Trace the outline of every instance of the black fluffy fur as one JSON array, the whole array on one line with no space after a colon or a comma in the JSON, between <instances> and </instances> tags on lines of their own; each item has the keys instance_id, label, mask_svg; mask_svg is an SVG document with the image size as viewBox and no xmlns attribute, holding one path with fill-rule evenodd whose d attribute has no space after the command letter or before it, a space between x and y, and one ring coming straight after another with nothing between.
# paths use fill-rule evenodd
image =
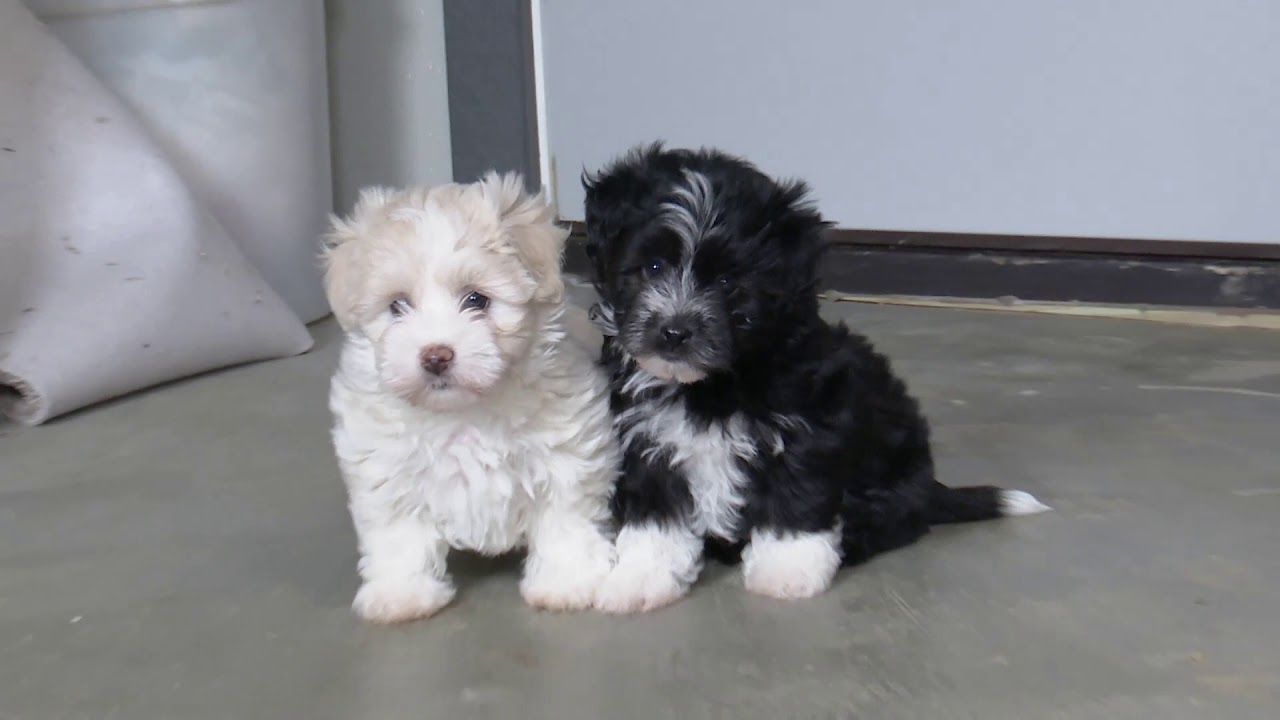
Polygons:
<instances>
[{"instance_id":1,"label":"black fluffy fur","mask_svg":"<svg viewBox=\"0 0 1280 720\"><path fill-rule=\"evenodd\" d=\"M607 328L603 357L612 378L612 408L622 434L652 410L682 404L692 426L704 428L743 415L761 452L742 464L749 478L737 526L725 536L708 538L707 554L723 559L734 558L754 528L786 532L821 532L843 521L842 556L846 566L915 542L932 524L990 519L1001 515L1000 490L991 486L950 489L936 481L927 420L903 383L865 337L820 319L816 293L825 224L802 182L775 182L744 160L712 150L670 150L656 144L632 151L594 176L585 176L588 249L605 316L622 327L649 282L644 269L690 263L709 320L692 341L717 345L703 348L705 379L687 384L670 383L629 393L639 348L621 341L615 328ZM613 509L620 524L683 522L695 510L691 482L666 449L641 436L627 450ZM680 188L687 188L691 171L707 179L715 228L699 236L692 260L661 218ZM780 438L783 452L769 452L766 446Z\"/></svg>"}]
</instances>

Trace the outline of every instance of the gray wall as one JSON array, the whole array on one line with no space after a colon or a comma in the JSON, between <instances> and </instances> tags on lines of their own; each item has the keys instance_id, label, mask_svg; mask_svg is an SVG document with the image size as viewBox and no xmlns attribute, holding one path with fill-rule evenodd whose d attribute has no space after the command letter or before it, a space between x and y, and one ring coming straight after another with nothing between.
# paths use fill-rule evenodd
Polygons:
<instances>
[{"instance_id":1,"label":"gray wall","mask_svg":"<svg viewBox=\"0 0 1280 720\"><path fill-rule=\"evenodd\" d=\"M401 185L438 183L452 181L450 133L442 0L325 0L328 38L335 206L340 213L349 210L360 187L372 184Z\"/></svg>"},{"instance_id":2,"label":"gray wall","mask_svg":"<svg viewBox=\"0 0 1280 720\"><path fill-rule=\"evenodd\" d=\"M634 143L663 138L676 145L710 144L750 156L771 173L806 177L815 188L826 212L842 227L1280 243L1280 3L1273 0L1079 0L1057 3L1016 0L806 0L802 2L646 0L642 3L610 3L593 0L542 0L548 130L559 209L566 220L582 218L579 170L595 167Z\"/></svg>"}]
</instances>

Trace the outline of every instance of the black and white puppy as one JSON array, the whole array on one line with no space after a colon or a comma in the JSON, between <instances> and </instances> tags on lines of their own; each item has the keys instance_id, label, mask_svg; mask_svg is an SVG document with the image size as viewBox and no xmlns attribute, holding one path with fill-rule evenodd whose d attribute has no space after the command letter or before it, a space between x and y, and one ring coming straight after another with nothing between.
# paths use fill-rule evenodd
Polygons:
<instances>
[{"instance_id":1,"label":"black and white puppy","mask_svg":"<svg viewBox=\"0 0 1280 720\"><path fill-rule=\"evenodd\" d=\"M806 598L827 590L838 568L914 542L934 524L980 520L1048 510L1030 494L991 487L948 488L936 481L927 421L886 359L864 337L821 319L816 291L825 224L801 182L775 182L746 161L712 150L671 150L656 145L635 149L594 176L585 176L588 248L601 301L595 315L605 332L604 361L611 372L613 421L624 448L624 469L612 504L619 527L616 565L597 595L597 608L612 612L644 611L668 604L685 594L701 570L704 546L741 559L746 589L777 598Z\"/></svg>"}]
</instances>

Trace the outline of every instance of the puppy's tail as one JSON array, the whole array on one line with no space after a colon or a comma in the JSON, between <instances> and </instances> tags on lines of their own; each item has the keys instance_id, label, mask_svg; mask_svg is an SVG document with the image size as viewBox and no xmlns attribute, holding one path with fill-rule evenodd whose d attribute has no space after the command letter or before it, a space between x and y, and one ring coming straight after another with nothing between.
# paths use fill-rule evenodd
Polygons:
<instances>
[{"instance_id":1,"label":"puppy's tail","mask_svg":"<svg viewBox=\"0 0 1280 720\"><path fill-rule=\"evenodd\" d=\"M1042 503L1030 494L1022 491L1001 489L993 486L982 486L953 488L934 482L929 499L929 520L931 524L943 524L973 522L1011 516L1035 514L1050 511L1050 507Z\"/></svg>"}]
</instances>

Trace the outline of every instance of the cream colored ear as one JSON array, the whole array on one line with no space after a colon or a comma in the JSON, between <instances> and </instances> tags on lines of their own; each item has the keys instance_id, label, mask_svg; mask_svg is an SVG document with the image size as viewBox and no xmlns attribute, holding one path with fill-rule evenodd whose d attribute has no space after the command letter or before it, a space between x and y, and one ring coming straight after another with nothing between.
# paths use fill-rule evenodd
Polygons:
<instances>
[{"instance_id":1,"label":"cream colored ear","mask_svg":"<svg viewBox=\"0 0 1280 720\"><path fill-rule=\"evenodd\" d=\"M374 218L388 204L393 193L385 188L372 187L363 189L349 219L331 217L330 229L324 238L321 258L324 268L324 282L327 298L336 320L345 332L354 328L363 309L362 304L368 272L365 249L365 237Z\"/></svg>"},{"instance_id":2,"label":"cream colored ear","mask_svg":"<svg viewBox=\"0 0 1280 720\"><path fill-rule=\"evenodd\" d=\"M550 303L560 303L564 294L561 263L568 231L555 223L553 211L542 193L531 195L525 191L521 174L512 172L502 175L492 171L481 178L480 185L484 194L498 211L502 228L511 239L514 251L539 284L534 300Z\"/></svg>"},{"instance_id":3,"label":"cream colored ear","mask_svg":"<svg viewBox=\"0 0 1280 720\"><path fill-rule=\"evenodd\" d=\"M336 320L345 332L352 329L359 314L359 299L362 293L364 273L361 266L358 239L348 233L344 223L339 218L333 218L333 230L325 237L325 246L321 256L324 267L324 282L327 299Z\"/></svg>"}]
</instances>

